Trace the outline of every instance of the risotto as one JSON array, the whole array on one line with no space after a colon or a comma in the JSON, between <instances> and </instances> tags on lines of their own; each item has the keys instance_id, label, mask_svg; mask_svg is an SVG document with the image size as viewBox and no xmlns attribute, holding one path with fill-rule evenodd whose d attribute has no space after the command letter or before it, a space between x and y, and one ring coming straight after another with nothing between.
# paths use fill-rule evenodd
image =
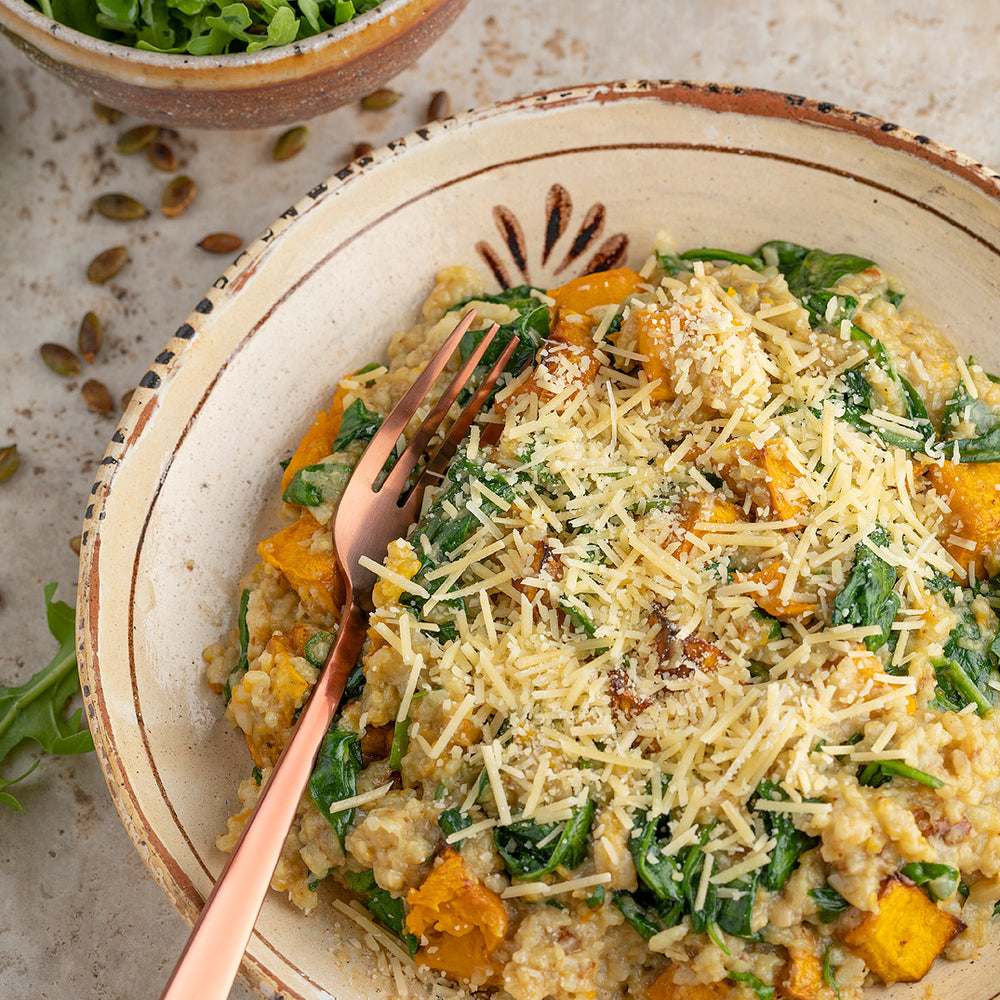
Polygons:
<instances>
[{"instance_id":1,"label":"risotto","mask_svg":"<svg viewBox=\"0 0 1000 1000\"><path fill-rule=\"evenodd\" d=\"M773 998L860 1000L867 984L920 980L937 960L970 960L989 938L1000 898L1000 739L993 709L999 688L1000 384L904 304L903 289L871 260L772 240L750 255L714 249L678 253L664 235L644 265L583 276L555 289L515 288L489 295L481 278L463 266L442 270L416 325L392 338L388 362L347 376L283 469L280 490L288 525L259 544L260 563L245 578L232 638L206 651L209 678L253 758L220 848L231 849L323 664L345 596L329 526L351 468L384 416L470 306L478 313L467 347L493 320L521 343L498 391L409 534L391 543L377 584L365 647L325 741L272 884L304 910L334 905L382 939L400 982L425 991L482 990L518 1000Z\"/></svg>"}]
</instances>

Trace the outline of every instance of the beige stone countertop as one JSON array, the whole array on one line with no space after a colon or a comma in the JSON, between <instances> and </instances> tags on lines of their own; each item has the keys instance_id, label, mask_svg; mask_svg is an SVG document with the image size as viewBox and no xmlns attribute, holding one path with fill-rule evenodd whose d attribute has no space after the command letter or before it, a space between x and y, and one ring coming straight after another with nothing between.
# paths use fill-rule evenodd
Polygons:
<instances>
[{"instance_id":1,"label":"beige stone countertop","mask_svg":"<svg viewBox=\"0 0 1000 1000\"><path fill-rule=\"evenodd\" d=\"M455 111L540 90L615 79L662 78L729 83L785 91L863 111L945 143L994 168L1000 168L1000 4L979 0L857 2L853 0L715 0L710 4L683 0L472 0L448 34L391 84L403 97L389 111L369 112L350 106L310 121L311 140L298 157L275 163L270 153L281 128L227 133L183 130L172 141L200 193L189 211L174 220L152 215L130 228L132 263L104 287L87 283L84 272L93 255L118 241L116 224L92 214L94 196L121 189L155 204L165 179L143 159L114 153L114 138L135 119L109 125L95 118L89 97L70 89L0 38L0 446L17 443L21 467L0 489L0 686L20 684L52 659L56 647L45 626L43 586L58 582L57 598L74 602L78 561L72 549L97 465L115 428L115 417L91 414L80 396L84 379L99 378L119 401L229 261L195 246L210 231L231 231L250 241L299 197L346 163L358 141L380 145L425 123L431 94L444 89ZM112 804L95 754L46 758L14 788L25 814L0 806L0 998L155 998L185 941L187 928L143 866ZM92 309L104 324L105 344L79 377L61 378L43 365L38 348L47 340L75 346L80 319ZM29 745L0 768L0 777L12 778L30 766L35 753ZM251 993L238 983L231 997L246 1000Z\"/></svg>"}]
</instances>

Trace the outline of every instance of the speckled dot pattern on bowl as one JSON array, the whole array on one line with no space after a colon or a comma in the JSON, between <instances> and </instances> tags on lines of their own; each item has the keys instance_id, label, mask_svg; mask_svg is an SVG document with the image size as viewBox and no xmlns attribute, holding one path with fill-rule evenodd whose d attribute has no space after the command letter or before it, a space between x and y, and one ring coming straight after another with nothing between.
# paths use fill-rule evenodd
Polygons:
<instances>
[{"instance_id":1,"label":"speckled dot pattern on bowl","mask_svg":"<svg viewBox=\"0 0 1000 1000\"><path fill-rule=\"evenodd\" d=\"M202 649L226 634L235 621L237 579L255 562L254 541L276 525L279 467L343 374L376 358L392 333L412 323L439 267L457 262L480 268L497 286L528 281L546 287L596 266L641 263L661 228L682 244L752 248L773 237L872 257L905 280L911 301L935 318L960 349L996 369L1000 354L994 335L1000 315L1000 185L997 174L928 139L866 116L789 95L684 82L624 82L536 95L435 123L356 162L305 195L239 257L152 364L108 448L87 514L81 567L78 634L87 712L111 792L140 854L184 917L192 921L225 860L213 845L234 805L233 789L250 768L243 740L228 729L203 677ZM264 905L243 971L260 994L310 1000L395 996L395 986L352 941L357 930L329 906L307 918L273 892ZM938 992L978 1000L994 997L1000 964L995 947L973 964L939 964L925 981L884 991L895 1000Z\"/></svg>"}]
</instances>

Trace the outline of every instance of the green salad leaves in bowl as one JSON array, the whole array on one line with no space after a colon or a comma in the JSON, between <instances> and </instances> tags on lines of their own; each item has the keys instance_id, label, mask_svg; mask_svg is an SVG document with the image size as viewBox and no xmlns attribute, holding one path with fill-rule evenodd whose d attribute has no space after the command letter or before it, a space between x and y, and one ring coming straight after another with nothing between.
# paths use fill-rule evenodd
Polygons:
<instances>
[{"instance_id":1,"label":"green salad leaves in bowl","mask_svg":"<svg viewBox=\"0 0 1000 1000\"><path fill-rule=\"evenodd\" d=\"M334 109L375 90L415 60L449 27L469 0L123 0L0 0L0 32L37 62L106 105L166 125L214 128L248 128L290 123Z\"/></svg>"}]
</instances>

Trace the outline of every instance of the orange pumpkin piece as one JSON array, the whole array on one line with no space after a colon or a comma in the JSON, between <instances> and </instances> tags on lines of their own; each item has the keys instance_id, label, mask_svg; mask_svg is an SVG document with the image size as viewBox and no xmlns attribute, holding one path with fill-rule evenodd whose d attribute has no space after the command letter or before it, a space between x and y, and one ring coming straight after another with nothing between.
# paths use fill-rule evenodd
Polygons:
<instances>
[{"instance_id":1,"label":"orange pumpkin piece","mask_svg":"<svg viewBox=\"0 0 1000 1000\"><path fill-rule=\"evenodd\" d=\"M950 510L941 539L942 545L962 568L966 578L971 564L977 577L984 578L996 573L1000 565L1000 463L960 463L945 462L939 466L931 466L926 469L926 474L936 491L948 500ZM967 540L975 545L973 549L957 543L952 538Z\"/></svg>"},{"instance_id":2,"label":"orange pumpkin piece","mask_svg":"<svg viewBox=\"0 0 1000 1000\"><path fill-rule=\"evenodd\" d=\"M682 541L677 553L680 558L690 553L694 547L693 538L699 538L709 532L712 524L731 524L746 520L742 509L713 493L705 493L692 496L687 496L680 502Z\"/></svg>"},{"instance_id":3,"label":"orange pumpkin piece","mask_svg":"<svg viewBox=\"0 0 1000 1000\"><path fill-rule=\"evenodd\" d=\"M672 383L672 366L669 362L673 355L675 332L673 328L678 319L673 313L654 310L637 310L631 314L630 321L635 324L636 338L636 349L643 359L641 364L649 382L656 382L650 393L650 399L655 402L671 402L677 395Z\"/></svg>"},{"instance_id":4,"label":"orange pumpkin piece","mask_svg":"<svg viewBox=\"0 0 1000 1000\"><path fill-rule=\"evenodd\" d=\"M859 679L863 682L870 681L877 683L885 683L878 679L877 675L885 673L886 667L878 655L869 651L864 646L858 646L851 655L856 667ZM912 695L907 695L907 714L912 715L916 713L916 697Z\"/></svg>"},{"instance_id":5,"label":"orange pumpkin piece","mask_svg":"<svg viewBox=\"0 0 1000 1000\"><path fill-rule=\"evenodd\" d=\"M902 875L896 874L885 880L880 888L877 912L867 913L860 922L840 935L843 942L865 962L873 973L886 983L919 981L930 969L934 961L947 945L965 926L962 921L948 913L933 902L916 886Z\"/></svg>"},{"instance_id":6,"label":"orange pumpkin piece","mask_svg":"<svg viewBox=\"0 0 1000 1000\"><path fill-rule=\"evenodd\" d=\"M580 276L547 293L561 311L571 311L586 317L589 310L602 306L617 304L638 290L645 280L637 272L625 267Z\"/></svg>"},{"instance_id":7,"label":"orange pumpkin piece","mask_svg":"<svg viewBox=\"0 0 1000 1000\"><path fill-rule=\"evenodd\" d=\"M285 492L296 472L303 468L317 463L331 453L340 429L343 411L343 400L347 391L344 387L339 387L336 392L329 410L317 414L314 422L299 443L282 475L281 484L281 494Z\"/></svg>"},{"instance_id":8,"label":"orange pumpkin piece","mask_svg":"<svg viewBox=\"0 0 1000 1000\"><path fill-rule=\"evenodd\" d=\"M459 853L449 846L441 852L441 860L420 886L408 892L406 926L410 932L426 940L415 957L418 963L460 980L482 983L499 972L500 965L490 956L506 937L508 925L507 913L501 898L467 869Z\"/></svg>"},{"instance_id":9,"label":"orange pumpkin piece","mask_svg":"<svg viewBox=\"0 0 1000 1000\"><path fill-rule=\"evenodd\" d=\"M344 585L332 546L328 548L314 545L314 536L320 525L307 511L290 525L258 544L258 551L263 561L281 572L306 606L333 614L344 604L345 596Z\"/></svg>"},{"instance_id":10,"label":"orange pumpkin piece","mask_svg":"<svg viewBox=\"0 0 1000 1000\"><path fill-rule=\"evenodd\" d=\"M719 473L738 497L743 500L748 494L754 507L781 520L789 520L806 511L811 503L798 487L797 483L802 474L788 456L785 446L781 441L771 442L758 448L748 441L730 442L716 451L713 462Z\"/></svg>"},{"instance_id":11,"label":"orange pumpkin piece","mask_svg":"<svg viewBox=\"0 0 1000 1000\"><path fill-rule=\"evenodd\" d=\"M789 959L782 978L778 984L779 995L794 1000L820 1000L825 983L823 977L823 964L817 952L814 936L808 933L804 941L789 946Z\"/></svg>"},{"instance_id":12,"label":"orange pumpkin piece","mask_svg":"<svg viewBox=\"0 0 1000 1000\"><path fill-rule=\"evenodd\" d=\"M712 983L692 984L678 984L673 980L674 968L669 968L647 987L645 992L649 1000L731 1000L739 995L731 983L725 980Z\"/></svg>"},{"instance_id":13,"label":"orange pumpkin piece","mask_svg":"<svg viewBox=\"0 0 1000 1000\"><path fill-rule=\"evenodd\" d=\"M762 610L776 618L791 618L804 617L813 613L817 606L815 602L807 602L791 599L784 599L779 596L786 576L785 566L778 562L773 562L753 574L737 573L735 578L740 582L752 582L760 588L751 594L755 601Z\"/></svg>"}]
</instances>

